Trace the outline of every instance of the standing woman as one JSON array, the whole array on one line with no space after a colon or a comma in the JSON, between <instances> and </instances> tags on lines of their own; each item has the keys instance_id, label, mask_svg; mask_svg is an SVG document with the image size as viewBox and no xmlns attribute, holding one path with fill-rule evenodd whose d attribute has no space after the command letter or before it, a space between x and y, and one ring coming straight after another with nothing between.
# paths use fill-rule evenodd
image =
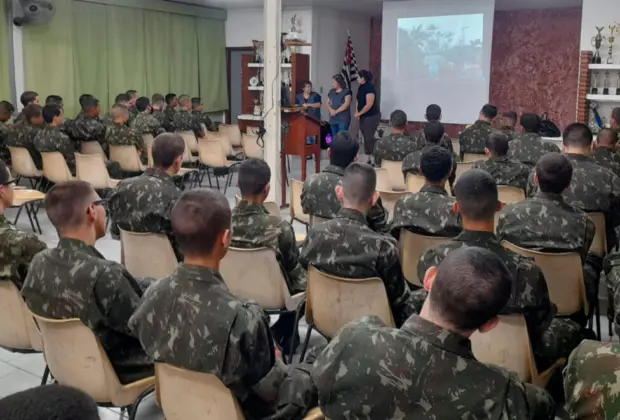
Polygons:
<instances>
[{"instance_id":1,"label":"standing woman","mask_svg":"<svg viewBox=\"0 0 620 420\"><path fill-rule=\"evenodd\" d=\"M351 120L350 106L352 99L352 93L346 86L345 78L340 74L333 76L333 89L330 90L328 94L328 99L327 108L331 116L330 123L332 130L332 135L335 136L340 132L348 130Z\"/></svg>"},{"instance_id":2,"label":"standing woman","mask_svg":"<svg viewBox=\"0 0 620 420\"><path fill-rule=\"evenodd\" d=\"M364 144L365 154L369 156L369 163L374 150L375 140L375 134L380 122L380 112L378 103L376 101L376 91L372 81L372 74L366 70L359 71L359 80L360 86L357 95L357 111L354 117L360 120L360 127L364 140Z\"/></svg>"}]
</instances>

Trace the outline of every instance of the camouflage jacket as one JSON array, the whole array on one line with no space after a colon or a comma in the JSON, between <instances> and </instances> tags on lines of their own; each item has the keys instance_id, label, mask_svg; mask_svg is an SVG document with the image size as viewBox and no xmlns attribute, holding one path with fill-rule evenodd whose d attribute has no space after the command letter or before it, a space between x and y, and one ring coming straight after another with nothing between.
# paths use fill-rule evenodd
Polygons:
<instances>
[{"instance_id":1,"label":"camouflage jacket","mask_svg":"<svg viewBox=\"0 0 620 420\"><path fill-rule=\"evenodd\" d=\"M485 121L479 120L472 125L461 132L459 139L461 157L462 159L464 153L477 154L483 154L486 146L486 142L490 134L495 131L489 123Z\"/></svg>"},{"instance_id":2,"label":"camouflage jacket","mask_svg":"<svg viewBox=\"0 0 620 420\"><path fill-rule=\"evenodd\" d=\"M151 115L159 122L162 127L165 127L164 124L166 120L166 116L164 112L159 110L154 110Z\"/></svg>"},{"instance_id":3,"label":"camouflage jacket","mask_svg":"<svg viewBox=\"0 0 620 420\"><path fill-rule=\"evenodd\" d=\"M3 122L0 122L0 157L7 165L11 165L10 154L7 147L7 143L9 136L11 133L11 126L10 126Z\"/></svg>"},{"instance_id":4,"label":"camouflage jacket","mask_svg":"<svg viewBox=\"0 0 620 420\"><path fill-rule=\"evenodd\" d=\"M36 235L22 231L16 228L4 215L0 215L0 281L11 281L16 285L18 289L21 289L26 278L29 265L35 255L48 247L44 244Z\"/></svg>"},{"instance_id":5,"label":"camouflage jacket","mask_svg":"<svg viewBox=\"0 0 620 420\"><path fill-rule=\"evenodd\" d=\"M43 251L36 255L31 264L22 290L22 294L30 310L41 316L57 319L65 319L78 318L94 332L106 352L122 383L126 383L142 378L153 375L153 362L145 353L140 343L130 330L128 324L129 318L137 308L142 295L142 290L138 283L122 265L105 259L95 248L75 239L61 238L57 248Z\"/></svg>"},{"instance_id":6,"label":"camouflage jacket","mask_svg":"<svg viewBox=\"0 0 620 420\"><path fill-rule=\"evenodd\" d=\"M511 419L518 420L541 419L550 420L554 418L554 401L543 389L519 381L516 375L498 367L478 362L474 357L470 339L444 329L414 314L400 329L388 328L378 317L366 317L345 326L331 342L315 362L313 376L319 395L319 404L324 414L331 419L409 419L424 420L447 419Z\"/></svg>"},{"instance_id":7,"label":"camouflage jacket","mask_svg":"<svg viewBox=\"0 0 620 420\"><path fill-rule=\"evenodd\" d=\"M196 136L200 137L204 134L203 131L200 118L194 115L189 111L184 109L174 112L172 120L172 124L174 131L178 132L185 131L192 131Z\"/></svg>"},{"instance_id":8,"label":"camouflage jacket","mask_svg":"<svg viewBox=\"0 0 620 420\"><path fill-rule=\"evenodd\" d=\"M76 169L75 144L68 136L57 127L48 125L39 130L38 131L34 139L34 146L38 152L60 152L63 156L70 170L74 175Z\"/></svg>"},{"instance_id":9,"label":"camouflage jacket","mask_svg":"<svg viewBox=\"0 0 620 420\"><path fill-rule=\"evenodd\" d=\"M97 117L92 117L81 112L66 128L69 135L74 141L97 141L103 144L104 143L106 128L103 122Z\"/></svg>"},{"instance_id":10,"label":"camouflage jacket","mask_svg":"<svg viewBox=\"0 0 620 420\"><path fill-rule=\"evenodd\" d=\"M407 177L407 174L420 175L420 166L422 154L426 152L430 146L426 146L421 149L407 155L403 161L402 168L405 178ZM452 172L449 178L449 181L451 185L454 183L456 176L456 169L458 160L456 155L452 154Z\"/></svg>"},{"instance_id":11,"label":"camouflage jacket","mask_svg":"<svg viewBox=\"0 0 620 420\"><path fill-rule=\"evenodd\" d=\"M133 120L130 124L130 127L137 131L138 133L143 134L150 134L156 137L160 134L165 132L161 124L153 115L144 112L138 114Z\"/></svg>"},{"instance_id":12,"label":"camouflage jacket","mask_svg":"<svg viewBox=\"0 0 620 420\"><path fill-rule=\"evenodd\" d=\"M131 124L134 120L140 113L135 106L130 106L132 107L128 107L129 114L129 118L128 123L130 126Z\"/></svg>"},{"instance_id":13,"label":"camouflage jacket","mask_svg":"<svg viewBox=\"0 0 620 420\"><path fill-rule=\"evenodd\" d=\"M597 164L612 171L615 175L620 176L620 153L615 149L602 146L599 146L593 149L592 157Z\"/></svg>"},{"instance_id":14,"label":"camouflage jacket","mask_svg":"<svg viewBox=\"0 0 620 420\"><path fill-rule=\"evenodd\" d=\"M294 229L288 222L270 214L262 205L248 203L247 201L240 201L232 213L232 236L231 247L250 249L264 247L270 248L275 251L291 294L299 293L306 290L307 273L299 264L299 249L296 244L296 239Z\"/></svg>"},{"instance_id":15,"label":"camouflage jacket","mask_svg":"<svg viewBox=\"0 0 620 420\"><path fill-rule=\"evenodd\" d=\"M13 125L25 123L26 122L26 118L24 113L23 112L19 112L13 116Z\"/></svg>"},{"instance_id":16,"label":"camouflage jacket","mask_svg":"<svg viewBox=\"0 0 620 420\"><path fill-rule=\"evenodd\" d=\"M368 278L377 277L383 280L396 324L400 326L410 315L420 309L415 307L409 288L404 279L401 269L396 242L392 237L375 232L367 226L366 218L360 213L354 210L343 208L337 218L314 226L310 229L301 253L300 262L306 269L311 265L328 274L349 278Z\"/></svg>"},{"instance_id":17,"label":"camouflage jacket","mask_svg":"<svg viewBox=\"0 0 620 420\"><path fill-rule=\"evenodd\" d=\"M513 128L511 127L505 127L500 129L501 132L509 137L509 141L515 140L515 139L519 137L520 134Z\"/></svg>"},{"instance_id":18,"label":"camouflage jacket","mask_svg":"<svg viewBox=\"0 0 620 420\"><path fill-rule=\"evenodd\" d=\"M429 267L438 266L451 251L467 246L477 246L487 249L500 257L512 274L513 285L510 299L502 313L507 314L524 314L530 335L537 334L545 330L550 324L557 311L557 307L551 302L546 282L543 274L533 259L522 256L504 248L493 233L485 232L464 230L460 235L453 239L451 243L442 245L427 251L421 257L418 266L418 278L423 278Z\"/></svg>"},{"instance_id":19,"label":"camouflage jacket","mask_svg":"<svg viewBox=\"0 0 620 420\"><path fill-rule=\"evenodd\" d=\"M110 217L113 223L112 230L114 234L119 234L118 228L131 232L164 234L169 237L178 260L183 260L182 255L175 243L173 235L170 217L173 206L181 195L181 191L175 184L172 177L165 172L154 168L148 168L144 173L138 176L123 180L115 189L108 203Z\"/></svg>"},{"instance_id":20,"label":"camouflage jacket","mask_svg":"<svg viewBox=\"0 0 620 420\"><path fill-rule=\"evenodd\" d=\"M197 111L192 109L191 113L199 120L199 122L204 124L206 129L210 131L214 131L213 123L209 116L206 113Z\"/></svg>"},{"instance_id":21,"label":"camouflage jacket","mask_svg":"<svg viewBox=\"0 0 620 420\"><path fill-rule=\"evenodd\" d=\"M164 121L163 125L167 132L174 132L175 128L173 124L174 116L176 114L177 110L173 108L166 107L164 111L163 112L164 117Z\"/></svg>"},{"instance_id":22,"label":"camouflage jacket","mask_svg":"<svg viewBox=\"0 0 620 420\"><path fill-rule=\"evenodd\" d=\"M390 134L378 140L375 145L373 154L376 164L380 166L382 159L393 161L402 161L409 154L419 149L417 146L416 141L410 136L403 134Z\"/></svg>"},{"instance_id":23,"label":"camouflage jacket","mask_svg":"<svg viewBox=\"0 0 620 420\"><path fill-rule=\"evenodd\" d=\"M302 205L304 213L327 219L331 219L336 218L342 206L336 195L335 190L336 186L340 185L344 174L344 169L333 165L328 165L321 173L313 175L306 180L304 184L301 196ZM382 206L379 200L376 205L371 209L367 216L368 223L371 228L378 232L384 232L388 227L388 213Z\"/></svg>"},{"instance_id":24,"label":"camouflage jacket","mask_svg":"<svg viewBox=\"0 0 620 420\"><path fill-rule=\"evenodd\" d=\"M552 143L545 141L536 133L525 133L509 143L509 150L507 155L509 159L521 162L532 168L536 165L537 161L545 154L551 152L561 152L558 146Z\"/></svg>"},{"instance_id":25,"label":"camouflage jacket","mask_svg":"<svg viewBox=\"0 0 620 420\"><path fill-rule=\"evenodd\" d=\"M424 129L417 130L412 136L414 139L416 146L416 150L422 149L426 144L426 140L425 136ZM449 150L453 155L454 153L452 142L450 137L446 134L444 134L439 144L441 146Z\"/></svg>"},{"instance_id":26,"label":"camouflage jacket","mask_svg":"<svg viewBox=\"0 0 620 420\"><path fill-rule=\"evenodd\" d=\"M620 412L620 395L617 391L620 381L618 374L620 370L620 345L613 343L602 343L598 341L584 340L573 352L568 361L564 376L564 387L568 414L570 419L617 419Z\"/></svg>"},{"instance_id":27,"label":"camouflage jacket","mask_svg":"<svg viewBox=\"0 0 620 420\"><path fill-rule=\"evenodd\" d=\"M460 216L453 210L454 200L447 193L445 189L434 185L425 184L418 193L409 194L398 199L395 206L394 215L391 227L392 233L398 240L401 228L405 228L415 233L426 235L445 237L453 237L458 235L462 231L462 226Z\"/></svg>"},{"instance_id":28,"label":"camouflage jacket","mask_svg":"<svg viewBox=\"0 0 620 420\"><path fill-rule=\"evenodd\" d=\"M41 126L36 126L24 121L21 123L14 124L8 137L6 142L7 146L27 148L34 162L37 169L42 169L42 158L40 152L35 148L34 139L42 128Z\"/></svg>"},{"instance_id":29,"label":"camouflage jacket","mask_svg":"<svg viewBox=\"0 0 620 420\"><path fill-rule=\"evenodd\" d=\"M231 294L219 273L209 268L180 264L172 275L157 282L148 289L140 306L131 319L130 325L139 338L147 353L156 360L193 371L212 374L220 378L235 396L248 419L279 418L301 418L312 402L313 386L309 374L294 366L286 366L275 356L274 345L266 315L258 305L240 300Z\"/></svg>"},{"instance_id":30,"label":"camouflage jacket","mask_svg":"<svg viewBox=\"0 0 620 420\"><path fill-rule=\"evenodd\" d=\"M504 185L516 187L525 190L527 186L527 182L531 171L530 167L518 161L509 159L508 157L491 157L484 161L478 161L473 164L472 169L480 169L489 173L495 180L497 185Z\"/></svg>"},{"instance_id":31,"label":"camouflage jacket","mask_svg":"<svg viewBox=\"0 0 620 420\"><path fill-rule=\"evenodd\" d=\"M141 134L137 131L123 124L115 123L112 125L108 126L106 130L105 141L110 147L115 145L122 146L135 146L139 152L143 152L145 150L144 141Z\"/></svg>"}]
</instances>

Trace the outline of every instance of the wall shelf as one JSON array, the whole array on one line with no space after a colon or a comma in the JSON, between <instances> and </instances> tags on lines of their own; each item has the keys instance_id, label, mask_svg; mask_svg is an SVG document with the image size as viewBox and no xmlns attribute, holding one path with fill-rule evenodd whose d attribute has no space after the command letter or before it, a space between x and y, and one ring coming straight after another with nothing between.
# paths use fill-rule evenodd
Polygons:
<instances>
[{"instance_id":1,"label":"wall shelf","mask_svg":"<svg viewBox=\"0 0 620 420\"><path fill-rule=\"evenodd\" d=\"M249 63L248 66L250 68L264 68L264 63ZM292 64L290 63L283 63L282 65L281 63L281 68L292 68Z\"/></svg>"},{"instance_id":2,"label":"wall shelf","mask_svg":"<svg viewBox=\"0 0 620 420\"><path fill-rule=\"evenodd\" d=\"M264 91L264 86L258 86L252 87L254 86L250 86L249 85L248 90L253 91Z\"/></svg>"},{"instance_id":3,"label":"wall shelf","mask_svg":"<svg viewBox=\"0 0 620 420\"><path fill-rule=\"evenodd\" d=\"M620 64L589 64L589 69L592 70L611 70L620 71Z\"/></svg>"},{"instance_id":4,"label":"wall shelf","mask_svg":"<svg viewBox=\"0 0 620 420\"><path fill-rule=\"evenodd\" d=\"M620 102L620 95L614 95L588 94L586 97L588 100L600 102Z\"/></svg>"}]
</instances>

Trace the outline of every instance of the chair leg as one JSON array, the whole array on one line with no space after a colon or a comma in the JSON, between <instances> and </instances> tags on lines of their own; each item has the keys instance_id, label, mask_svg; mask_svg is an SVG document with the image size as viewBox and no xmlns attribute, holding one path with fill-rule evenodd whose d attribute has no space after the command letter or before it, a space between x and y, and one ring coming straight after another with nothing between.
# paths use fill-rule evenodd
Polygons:
<instances>
[{"instance_id":1,"label":"chair leg","mask_svg":"<svg viewBox=\"0 0 620 420\"><path fill-rule=\"evenodd\" d=\"M232 171L229 170L229 172L225 183L224 194L225 195L227 191L228 185L229 187L232 180Z\"/></svg>"},{"instance_id":2,"label":"chair leg","mask_svg":"<svg viewBox=\"0 0 620 420\"><path fill-rule=\"evenodd\" d=\"M601 329L600 310L600 305L597 298L597 300L595 309L596 325L596 330L597 338L600 342L601 338Z\"/></svg>"},{"instance_id":3,"label":"chair leg","mask_svg":"<svg viewBox=\"0 0 620 420\"><path fill-rule=\"evenodd\" d=\"M300 362L303 362L308 347L311 334L313 327L312 325L308 325L308 328L304 342L304 343L300 357Z\"/></svg>"},{"instance_id":4,"label":"chair leg","mask_svg":"<svg viewBox=\"0 0 620 420\"><path fill-rule=\"evenodd\" d=\"M50 375L50 371L48 366L46 365L43 376L42 377L41 386L46 385L48 381Z\"/></svg>"},{"instance_id":5,"label":"chair leg","mask_svg":"<svg viewBox=\"0 0 620 420\"><path fill-rule=\"evenodd\" d=\"M215 173L214 171L214 176L215 178L218 191L220 190L219 179L219 178Z\"/></svg>"},{"instance_id":6,"label":"chair leg","mask_svg":"<svg viewBox=\"0 0 620 420\"><path fill-rule=\"evenodd\" d=\"M305 308L306 302L304 301L299 306L296 313L296 316L293 328L293 331L291 339L291 346L289 350L289 364L292 364L296 348L295 345L295 338L298 333L299 329L299 324L302 314L305 313Z\"/></svg>"}]
</instances>

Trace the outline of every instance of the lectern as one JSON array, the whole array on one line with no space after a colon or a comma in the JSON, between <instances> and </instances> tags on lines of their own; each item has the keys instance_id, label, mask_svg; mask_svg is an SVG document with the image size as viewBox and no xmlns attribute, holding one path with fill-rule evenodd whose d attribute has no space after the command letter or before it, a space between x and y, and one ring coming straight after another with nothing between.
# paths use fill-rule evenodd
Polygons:
<instances>
[{"instance_id":1,"label":"lectern","mask_svg":"<svg viewBox=\"0 0 620 420\"><path fill-rule=\"evenodd\" d=\"M282 207L286 207L286 187L287 171L286 166L287 156L298 156L301 158L302 170L302 181L306 181L306 175L307 157L313 155L315 156L316 173L320 172L320 156L321 152L320 143L320 135L321 129L320 120L310 116L303 111L303 108L282 108L282 120L288 123L290 128L288 134L282 137L281 164L282 178ZM310 145L306 144L306 139L315 135L315 143Z\"/></svg>"}]
</instances>

